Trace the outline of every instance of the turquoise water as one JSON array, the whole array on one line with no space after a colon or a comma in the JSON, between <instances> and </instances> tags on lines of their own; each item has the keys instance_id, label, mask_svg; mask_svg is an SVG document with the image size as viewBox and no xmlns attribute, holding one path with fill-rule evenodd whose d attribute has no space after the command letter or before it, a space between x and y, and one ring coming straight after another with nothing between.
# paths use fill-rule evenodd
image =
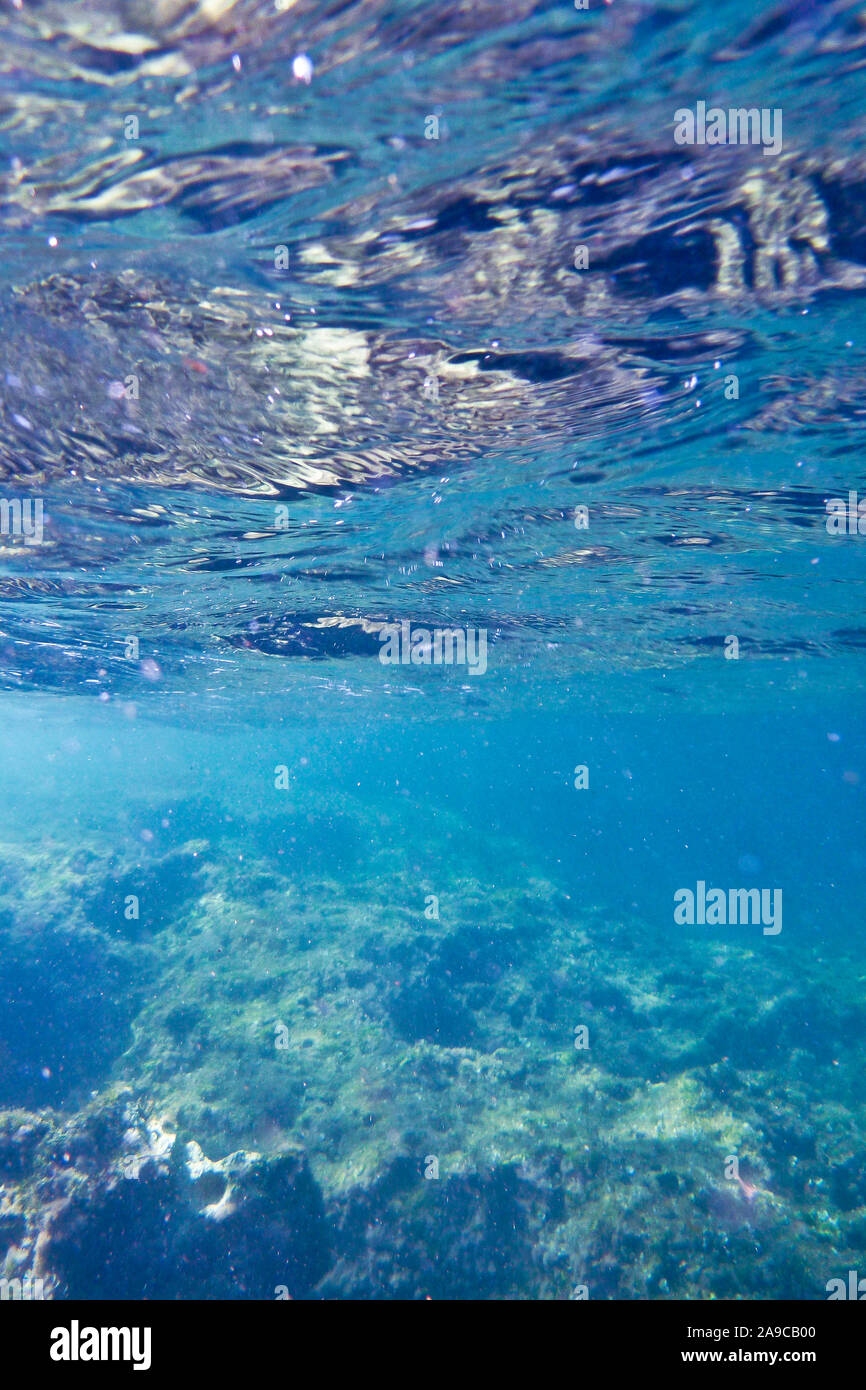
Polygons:
<instances>
[{"instance_id":1,"label":"turquoise water","mask_svg":"<svg viewBox=\"0 0 866 1390\"><path fill-rule=\"evenodd\" d=\"M0 761L0 1275L41 1280L48 1298L820 1299L866 1257L864 846L863 534L829 526L828 502L866 496L863 455L866 252L862 17L844 0L807 4L418 5L405 3L25 4L2 18L0 388ZM674 114L699 103L783 112L783 150L675 143Z\"/></svg>"}]
</instances>

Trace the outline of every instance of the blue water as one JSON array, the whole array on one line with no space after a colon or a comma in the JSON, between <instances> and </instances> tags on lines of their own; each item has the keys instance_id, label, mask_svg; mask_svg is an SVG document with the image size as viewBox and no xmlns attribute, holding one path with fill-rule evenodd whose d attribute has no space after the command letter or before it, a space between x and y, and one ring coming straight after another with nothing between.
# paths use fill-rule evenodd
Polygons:
<instances>
[{"instance_id":1,"label":"blue water","mask_svg":"<svg viewBox=\"0 0 866 1390\"><path fill-rule=\"evenodd\" d=\"M1 20L0 501L42 505L40 542L5 518L0 554L0 1276L41 1280L45 1298L817 1299L866 1258L864 843L863 534L831 531L827 501L864 496L866 170L862 156L865 31L852 4L531 4L296 3L27 5ZM783 151L674 143L674 111L699 103L783 111ZM483 663L383 662L386 635L408 631L483 636ZM676 893L723 893L726 920L676 921ZM780 894L777 918L727 921L730 902Z\"/></svg>"}]
</instances>

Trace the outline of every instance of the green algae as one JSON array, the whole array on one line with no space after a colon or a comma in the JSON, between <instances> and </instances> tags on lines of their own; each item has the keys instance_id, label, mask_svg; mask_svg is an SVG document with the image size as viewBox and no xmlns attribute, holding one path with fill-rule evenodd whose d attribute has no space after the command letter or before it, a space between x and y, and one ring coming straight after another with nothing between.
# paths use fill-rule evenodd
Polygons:
<instances>
[{"instance_id":1,"label":"green algae","mask_svg":"<svg viewBox=\"0 0 866 1390\"><path fill-rule=\"evenodd\" d=\"M571 899L531 869L498 886L442 868L438 882L439 918L424 916L428 886L410 871L379 877L380 846L348 884L232 851L230 830L220 843L200 838L136 861L95 844L38 866L33 851L4 850L11 882L31 884L25 900L8 898L2 938L7 961L50 924L64 903L77 905L78 947L86 956L94 933L140 983L127 1029L108 1028L114 1051L96 1049L86 1078L69 1071L52 1109L5 1111L0 1118L0 1226L11 1240L7 1266L41 1272L72 1296L97 1276L77 1268L71 1231L104 1244L116 1222L134 1220L136 1184L146 1184L147 1228L157 1229L156 1210L181 1211L188 1240L226 1260L245 1221L268 1220L268 1176L291 1158L299 1187L319 1211L308 1276L292 1275L293 1295L455 1297L463 1279L494 1296L563 1298L585 1283L594 1297L821 1297L828 1264L854 1258L866 1221L858 1128L866 1102L858 1060L843 1020L860 1006L862 971L841 977L800 951L793 986L790 956L732 944L713 956L701 942L678 944L676 964L650 930ZM821 996L832 999L837 1029L814 1050L800 1022ZM147 886L136 932L124 931L110 901L137 881ZM275 1261L247 1252L249 1289L237 1296L267 1297ZM489 1264L507 1220L516 1244L497 1272ZM388 1233L387 1246L371 1248L358 1233L372 1222ZM197 1278L180 1297L218 1287L194 1260ZM150 917L145 902L164 885L165 907ZM224 1225L233 1233L221 1255L210 1230ZM575 1047L576 1027L587 1028L588 1047ZM463 1265L446 1273L448 1249ZM827 1065L833 1070L833 1098L826 1095Z\"/></svg>"}]
</instances>

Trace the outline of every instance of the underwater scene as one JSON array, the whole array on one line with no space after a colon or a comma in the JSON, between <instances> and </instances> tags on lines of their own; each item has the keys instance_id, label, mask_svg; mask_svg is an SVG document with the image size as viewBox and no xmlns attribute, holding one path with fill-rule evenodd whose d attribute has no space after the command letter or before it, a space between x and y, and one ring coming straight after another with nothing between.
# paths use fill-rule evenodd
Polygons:
<instances>
[{"instance_id":1,"label":"underwater scene","mask_svg":"<svg viewBox=\"0 0 866 1390\"><path fill-rule=\"evenodd\" d=\"M0 30L0 1288L1 1300L814 1300L866 1298L866 816L866 332L866 5L852 0L3 0Z\"/></svg>"}]
</instances>

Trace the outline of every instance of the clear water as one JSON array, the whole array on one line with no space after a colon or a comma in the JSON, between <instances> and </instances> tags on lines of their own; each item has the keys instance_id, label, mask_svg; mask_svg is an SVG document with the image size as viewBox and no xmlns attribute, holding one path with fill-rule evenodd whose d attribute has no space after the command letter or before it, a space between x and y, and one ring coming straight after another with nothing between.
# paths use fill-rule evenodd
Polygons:
<instances>
[{"instance_id":1,"label":"clear water","mask_svg":"<svg viewBox=\"0 0 866 1390\"><path fill-rule=\"evenodd\" d=\"M40 1278L52 1298L821 1298L866 1256L863 754L863 536L829 532L826 500L863 495L866 172L861 149L866 29L854 4L544 4L274 3L24 5L3 17L0 497L44 504L42 544L0 536L0 1258L7 1278ZM698 103L783 110L784 151L675 145L674 111ZM485 634L486 666L382 662L386 624ZM675 921L675 893L724 889L782 891L775 923Z\"/></svg>"}]
</instances>

